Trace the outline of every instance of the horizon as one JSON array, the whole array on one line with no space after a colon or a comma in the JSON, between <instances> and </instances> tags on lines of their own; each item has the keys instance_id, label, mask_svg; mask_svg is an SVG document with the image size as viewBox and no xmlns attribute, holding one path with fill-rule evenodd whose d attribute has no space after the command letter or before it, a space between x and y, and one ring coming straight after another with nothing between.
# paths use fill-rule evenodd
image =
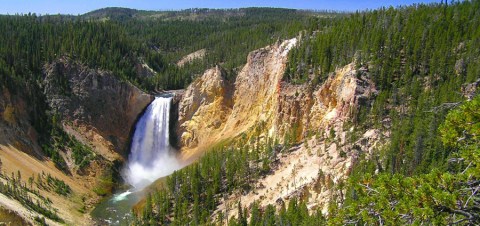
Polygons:
<instances>
[{"instance_id":1,"label":"horizon","mask_svg":"<svg viewBox=\"0 0 480 226\"><path fill-rule=\"evenodd\" d=\"M27 14L32 13L40 15L55 15L59 14L66 15L80 15L97 10L105 8L125 8L138 10L155 11L178 11L196 8L217 9L232 9L256 7L263 8L281 8L318 11L330 11L349 12L369 10L392 6L395 7L416 4L421 4L440 3L440 0L401 0L397 1L393 0L380 1L370 0L363 1L343 0L338 0L334 2L305 0L298 0L294 2L283 0L264 0L260 1L256 0L245 0L241 2L226 2L218 0L208 0L202 1L188 0L184 0L172 2L149 0L119 0L115 1L111 0L103 0L92 2L86 5L84 1L76 0L69 1L55 0L37 0L25 1L3 0L3 6L0 10L0 14L5 15Z\"/></svg>"}]
</instances>

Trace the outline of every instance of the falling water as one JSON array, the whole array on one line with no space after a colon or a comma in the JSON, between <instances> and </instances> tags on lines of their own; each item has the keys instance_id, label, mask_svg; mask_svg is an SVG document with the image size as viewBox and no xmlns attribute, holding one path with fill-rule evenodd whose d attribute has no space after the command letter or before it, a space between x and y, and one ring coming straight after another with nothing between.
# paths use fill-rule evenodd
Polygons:
<instances>
[{"instance_id":1,"label":"falling water","mask_svg":"<svg viewBox=\"0 0 480 226\"><path fill-rule=\"evenodd\" d=\"M141 200L144 194L141 190L157 179L171 174L175 170L180 169L182 166L178 161L169 143L169 125L171 97L156 97L154 101L150 104L143 115L137 123L132 141L128 163L124 171L124 177L127 182L135 188L115 194L109 199L98 204L91 214L98 223L102 225L106 224L111 225L120 225L131 217L131 209L137 202Z\"/></svg>"},{"instance_id":2,"label":"falling water","mask_svg":"<svg viewBox=\"0 0 480 226\"><path fill-rule=\"evenodd\" d=\"M172 151L169 141L169 119L170 113L171 97L156 97L154 101L149 105L144 114L137 123L134 135L132 141L131 150L125 175L127 182L138 189L148 185L158 178L169 175L175 170L179 169L180 165Z\"/></svg>"}]
</instances>

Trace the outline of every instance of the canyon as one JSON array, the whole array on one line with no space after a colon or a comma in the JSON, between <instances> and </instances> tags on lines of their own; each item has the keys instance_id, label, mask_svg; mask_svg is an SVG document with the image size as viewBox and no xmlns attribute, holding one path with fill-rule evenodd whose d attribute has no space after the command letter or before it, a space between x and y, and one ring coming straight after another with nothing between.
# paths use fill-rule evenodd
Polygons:
<instances>
[{"instance_id":1,"label":"canyon","mask_svg":"<svg viewBox=\"0 0 480 226\"><path fill-rule=\"evenodd\" d=\"M363 136L362 140L354 144L346 142L354 128L345 126L357 109L368 104L376 94L375 86L369 78L365 68L355 69L353 63L337 69L320 86L314 87L308 84L294 85L283 80L289 50L295 47L298 39L294 38L253 51L247 57L247 63L240 71L235 81L225 79L225 73L220 66L213 67L200 76L184 91L176 92L172 120L175 127L172 132L179 144L178 158L186 162L192 162L211 147L226 140L235 140L245 135L248 139L256 135L263 141L269 137L284 142L287 133L296 146L280 158L279 163L272 174L258 182L260 190L245 194L235 194L227 199L232 203L237 199L246 200L242 203L247 207L255 200L262 200L262 206L289 199L292 194L308 191L312 194L308 202L312 205L322 205L325 212L329 198L335 193L327 183L339 183L346 178L361 149L371 154L384 134L375 130L355 131ZM32 161L23 166L12 160L21 155L42 155L34 137L35 132L28 122L28 117L20 107L25 106L17 103L3 103L3 110L10 106L16 106L16 117L20 119L16 131L20 134L8 136L4 132L1 158L6 171L20 170L24 176L32 174L27 165L37 164L40 170L56 175L72 187L75 193L90 197L87 202L90 207L99 198L88 189L98 185L98 179L104 169L126 161L128 156L129 142L136 121L153 99L153 95L145 93L129 83L120 81L105 71L91 69L66 57L62 57L44 67L45 78L43 87L50 107L59 116L63 130L92 149L97 157L86 169L79 171L69 168L70 176L60 172L48 161L27 157ZM60 215L67 220L77 221L81 214L71 218L69 211L60 211ZM292 170L302 177L293 188L287 189L295 179ZM11 131L8 117L4 114L4 131ZM79 205L74 202L62 201L59 207ZM5 89L4 100L21 101L9 96ZM63 156L67 160L71 158L67 149ZM51 198L62 199L52 194L44 194ZM320 180L322 189L316 189ZM331 137L331 130L336 134ZM225 207L219 206L218 211Z\"/></svg>"},{"instance_id":2,"label":"canyon","mask_svg":"<svg viewBox=\"0 0 480 226\"><path fill-rule=\"evenodd\" d=\"M389 136L388 131L381 131L370 128L356 129L351 122L360 108L369 107L372 100L378 92L369 77L368 68L355 68L354 62L332 72L321 85L315 87L310 84L294 85L283 80L289 50L296 45L298 39L291 39L251 52L247 58L247 63L240 71L235 82L225 80L223 71L218 66L208 70L188 87L180 100L177 133L183 148L181 154L182 158L190 158L218 143L245 138L249 140L258 138L265 143L267 139L275 139L284 144L286 135L290 136L290 141L295 146L280 157L277 165L272 174L257 182L256 189L247 194L234 194L218 207L218 211L225 211L228 202L233 209L237 200L241 200L245 208L249 208L254 201L260 201L261 206L281 203L301 194L309 193L308 204L311 208L319 206L325 214L327 212L329 199L335 195L340 196L342 191L332 189L334 184L342 183L347 177L354 163L361 154L371 155L382 146ZM350 138L354 133L361 138L353 142ZM231 211L232 216L236 216L236 211Z\"/></svg>"},{"instance_id":3,"label":"canyon","mask_svg":"<svg viewBox=\"0 0 480 226\"><path fill-rule=\"evenodd\" d=\"M352 224L425 225L476 225L480 223L478 138L480 111L479 17L480 1L462 1L449 3L443 2L383 8L354 12L314 11L277 8L193 9L173 11L155 11L110 7L79 15L52 15L20 14L0 16L0 27L4 33L0 40L0 224L29 225L344 225Z\"/></svg>"},{"instance_id":4,"label":"canyon","mask_svg":"<svg viewBox=\"0 0 480 226\"><path fill-rule=\"evenodd\" d=\"M41 196L51 199L61 218L71 223L83 221L85 226L93 224L88 213L102 197L94 189L112 189L112 184L102 182L104 177L119 177L122 163L128 156L131 135L138 117L155 97L145 93L130 83L118 79L108 72L92 69L67 57L62 57L53 62L44 66L44 92L53 114L57 115L58 123L66 133L93 150L93 157L87 166L81 169L74 163L72 149L65 144L60 144L61 158L66 162L66 169L60 170L41 150L38 140L39 135L33 126L33 122L38 119L33 118L32 107L27 105L27 96L22 92L12 93L4 87L0 101L0 126L3 132L0 138L0 158L2 162L2 170L6 176L11 172L23 174L22 183L27 184L30 177L34 178L38 175L50 175L63 181L72 189L72 197L64 197L52 191L39 189ZM26 210L14 199L9 203L15 203L13 211L22 211L18 213L29 222L33 224L33 218L36 214L30 210ZM58 223L47 219L47 223L55 225Z\"/></svg>"}]
</instances>

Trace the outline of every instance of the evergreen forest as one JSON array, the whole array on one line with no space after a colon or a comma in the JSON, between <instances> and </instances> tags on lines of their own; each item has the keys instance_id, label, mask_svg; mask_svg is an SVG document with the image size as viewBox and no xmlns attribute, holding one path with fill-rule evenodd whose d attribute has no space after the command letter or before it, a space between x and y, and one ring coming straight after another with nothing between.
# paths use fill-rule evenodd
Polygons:
<instances>
[{"instance_id":1,"label":"evergreen forest","mask_svg":"<svg viewBox=\"0 0 480 226\"><path fill-rule=\"evenodd\" d=\"M301 32L301 44L289 53L289 60L284 78L287 82L315 87L322 84L335 69L353 61L358 69L368 71L380 91L371 107L360 108L352 122L361 128L388 129L392 131L390 144L371 158L362 157L355 166L347 183L333 185L348 192L342 197L335 197L329 207L329 215L324 215L319 211L309 211L302 199L292 199L278 211L273 205L260 210L257 203L248 210L239 206L229 211L235 211L237 217L230 219L222 214L216 219L209 218L218 204L222 203L225 194L252 189L251 181L268 174L276 154L288 150L286 146L277 144L273 141L250 146L241 141L209 152L196 163L168 177L164 188L148 197L143 210L133 222L137 224L155 224L154 222L177 225L191 224L195 225L214 224L245 225L362 225L437 224L480 224L480 197L477 192L479 184L479 145L480 99L466 100L461 91L464 84L475 82L480 78L480 1L462 1L447 5L443 4L417 5L394 8L386 8L340 16L327 20L320 18L311 19L307 28Z\"/></svg>"},{"instance_id":2,"label":"evergreen forest","mask_svg":"<svg viewBox=\"0 0 480 226\"><path fill-rule=\"evenodd\" d=\"M220 10L204 9L159 12L112 8L103 9L77 16L51 15L0 15L0 93L7 88L12 94L26 98L31 123L37 131L42 151L62 170L66 164L59 155L65 145L73 150L73 162L83 168L95 157L91 149L63 131L56 115L50 111L42 86L44 66L65 55L90 67L107 71L151 94L165 90L184 89L207 69L217 65L224 69L226 80L234 82L250 51L297 36L299 44L289 52L283 82L294 85L302 85L314 89L322 85L337 69L353 62L358 70L369 74L378 91L372 103L358 108L349 123L359 131L374 129L390 132L389 143L371 156L361 153L345 183L326 182L333 189L345 191L344 195L332 197L327 214L318 209L308 209L305 197L300 196L281 204L279 209L272 205L261 207L258 201L248 208L242 207L241 200L223 213L217 209L232 193L242 194L256 189L255 182L274 171L279 155L288 154L291 148L300 145L301 141L288 139L282 144L276 138L241 137L216 145L190 165L161 180L160 185L135 208L127 224L140 225L409 225L480 225L480 96L468 96L465 84L480 84L480 0L469 0L384 8L353 12L312 11L270 8L253 8ZM33 209L38 209L51 219L63 222L49 205L50 200L21 198L23 192L37 194L32 185L21 184L20 175L0 175L8 183L0 183L0 191L11 197L17 197ZM49 175L38 174L38 190L42 186L68 198L72 190L64 182ZM204 49L206 54L181 66L177 64L185 55ZM145 75L137 72L138 65L148 65L152 73ZM266 130L259 125L254 135ZM313 137L321 129L311 128ZM320 178L330 180L319 172ZM236 214L229 218L229 212Z\"/></svg>"}]
</instances>

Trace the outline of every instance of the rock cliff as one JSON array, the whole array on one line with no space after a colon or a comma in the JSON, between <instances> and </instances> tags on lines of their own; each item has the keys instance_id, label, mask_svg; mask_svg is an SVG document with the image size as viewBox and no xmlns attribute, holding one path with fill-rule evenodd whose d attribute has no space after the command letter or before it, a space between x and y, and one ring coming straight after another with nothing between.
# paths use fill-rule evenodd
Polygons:
<instances>
[{"instance_id":1,"label":"rock cliff","mask_svg":"<svg viewBox=\"0 0 480 226\"><path fill-rule=\"evenodd\" d=\"M224 72L218 67L207 70L201 77L196 80L188 87L179 103L178 123L179 127L177 130L178 135L180 138L180 145L188 147L196 146L202 142L207 142L210 137L221 132L223 123L226 121L228 116L232 109L232 102L231 98L233 90L233 85L224 78Z\"/></svg>"},{"instance_id":2,"label":"rock cliff","mask_svg":"<svg viewBox=\"0 0 480 226\"><path fill-rule=\"evenodd\" d=\"M86 66L72 60L67 57L63 57L50 64L45 65L44 70L45 77L43 86L49 105L55 113L60 115L61 119L65 122L66 129L71 131L75 130L87 140L94 143L103 152L112 150L127 158L129 138L133 130L137 118L149 103L153 100L153 96L145 93L128 82L121 81L109 72L91 69Z\"/></svg>"},{"instance_id":3,"label":"rock cliff","mask_svg":"<svg viewBox=\"0 0 480 226\"><path fill-rule=\"evenodd\" d=\"M16 173L23 175L20 183L33 185L30 179L35 178L37 194L28 194L32 200L48 198L52 202L50 207L56 209L59 216L69 224L92 225L88 212L99 199L99 194L108 192L112 185L103 183L113 178L119 162L126 157L130 134L138 117L146 106L153 100L153 96L146 94L131 84L120 80L109 72L91 69L67 57L62 57L44 67L44 76L40 89L36 86L28 85L23 89L12 89L0 84L0 170L4 176ZM46 114L55 115L54 119L63 126L63 130L93 150L94 154L88 165L80 169L73 160L73 150L64 141L52 145L62 145L56 150L67 166L60 171L57 164L46 157L49 148L42 150L38 142L43 137L34 128L35 123L45 123ZM14 199L0 196L0 205L13 210L20 216L32 224L39 213L30 210ZM67 184L71 190L72 196L59 195L54 189L38 185L39 177L46 179L47 175ZM58 225L60 223L47 219L48 225ZM39 125L48 132L49 125ZM1 176L0 181L5 183L6 177ZM51 112L42 112L50 106Z\"/></svg>"},{"instance_id":4,"label":"rock cliff","mask_svg":"<svg viewBox=\"0 0 480 226\"><path fill-rule=\"evenodd\" d=\"M296 43L296 38L251 52L247 58L247 63L239 73L233 85L223 78L221 70L217 67L206 71L204 75L193 82L186 90L179 105L179 126L177 130L181 145L188 148L205 147L210 144L237 136L261 125L265 128L268 136L275 137L283 141L285 133L294 134L293 140L298 141L307 136L308 132L321 128L325 128L336 121L343 121L349 118L358 108L360 103L367 100L376 92L373 84L363 71L355 69L353 63L338 69L327 78L320 86L314 87L310 84L296 85L283 81L288 52Z\"/></svg>"},{"instance_id":5,"label":"rock cliff","mask_svg":"<svg viewBox=\"0 0 480 226\"><path fill-rule=\"evenodd\" d=\"M7 87L0 87L0 145L7 145L12 146L30 155L40 158L42 157L41 149L37 142L38 135L31 123L32 119L29 110L31 110L28 105L25 96L20 92L12 93Z\"/></svg>"},{"instance_id":6,"label":"rock cliff","mask_svg":"<svg viewBox=\"0 0 480 226\"><path fill-rule=\"evenodd\" d=\"M267 137L275 138L281 142L290 143L292 149L284 150L284 154L279 158L271 174L257 182L253 187L260 188L245 194L235 193L228 197L224 205L219 206L217 210L222 210L227 205L242 200L242 205L248 208L256 199L262 205L281 203L293 196L298 196L306 193L310 194L308 202L311 208L318 207L326 211L331 196L342 197L342 192L333 185L342 182L348 175L354 162L362 152L370 153L381 145L380 138L386 134L364 127L361 131L354 126L355 116L362 107L369 107L373 98L377 92L366 68L355 68L354 63L338 68L319 85L315 86L311 83L296 85L283 81L287 59L288 51L296 45L296 38L251 52L247 58L247 62L238 75L235 82L231 84L223 78L221 70L217 67L207 71L187 88L179 104L179 125L177 132L186 157L199 153L222 141L236 139L239 135L248 137L257 136L262 140Z\"/></svg>"},{"instance_id":7,"label":"rock cliff","mask_svg":"<svg viewBox=\"0 0 480 226\"><path fill-rule=\"evenodd\" d=\"M219 67L207 70L204 75L197 79L186 89L179 106L179 117L180 121L178 131L181 144L188 149L202 150L212 144L222 140L232 138L250 129L260 122L268 122L273 125L280 91L279 87L284 71L288 50L295 45L297 39L293 39L251 52L247 58L247 63L239 73L236 80L233 84L225 80Z\"/></svg>"}]
</instances>

